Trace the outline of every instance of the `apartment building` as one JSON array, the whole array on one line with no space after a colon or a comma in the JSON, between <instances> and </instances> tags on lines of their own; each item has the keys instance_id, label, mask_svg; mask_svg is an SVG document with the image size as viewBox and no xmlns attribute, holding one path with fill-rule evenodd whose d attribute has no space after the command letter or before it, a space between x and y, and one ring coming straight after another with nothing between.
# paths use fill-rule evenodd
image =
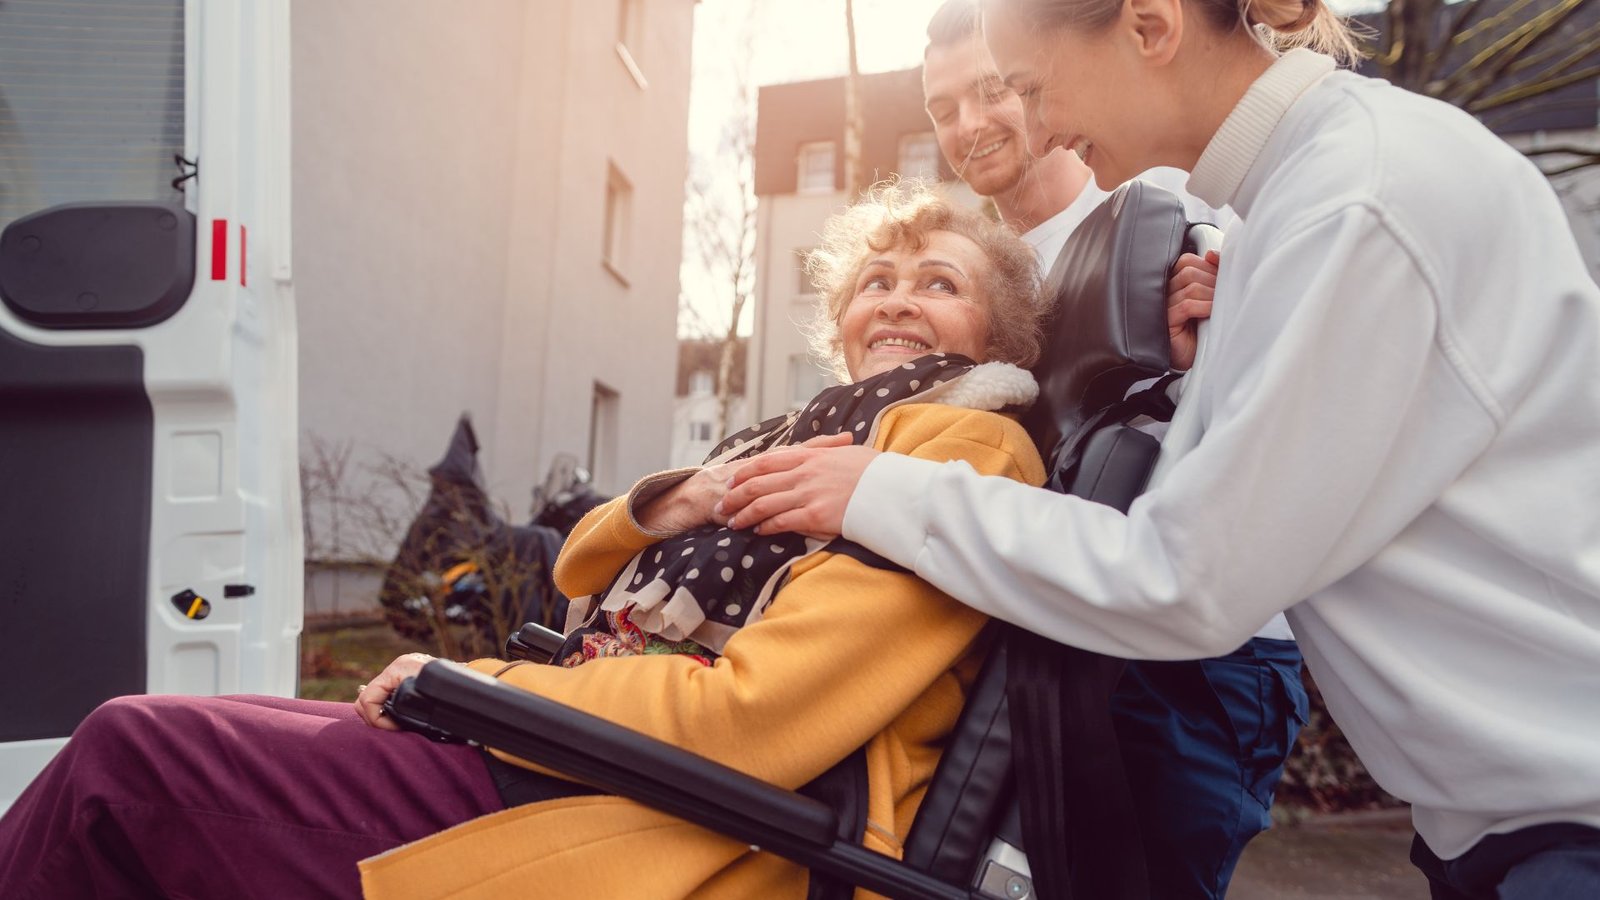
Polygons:
<instances>
[{"instance_id":1,"label":"apartment building","mask_svg":"<svg viewBox=\"0 0 1600 900\"><path fill-rule=\"evenodd\" d=\"M458 413L469 411L482 446L480 456L492 493L518 519L526 513L530 491L558 452L573 453L590 469L600 490L612 493L669 462L694 0L483 0L449 5L421 0L298 1L293 4L293 192L300 343L302 446L351 446L350 478L362 478L363 465L387 456L424 468L440 457ZM325 515L312 497L307 515Z\"/></svg>"},{"instance_id":2,"label":"apartment building","mask_svg":"<svg viewBox=\"0 0 1600 900\"><path fill-rule=\"evenodd\" d=\"M745 392L755 422L801 406L821 388L832 383L832 376L810 356L805 331L817 301L800 265L804 253L814 246L825 218L849 204L844 185L845 78L762 86L758 92L754 179L758 201L755 308ZM954 178L942 158L923 103L920 67L861 76L865 128L862 141L862 165L869 181L897 175L941 180L966 202L977 203L977 198Z\"/></svg>"},{"instance_id":3,"label":"apartment building","mask_svg":"<svg viewBox=\"0 0 1600 900\"><path fill-rule=\"evenodd\" d=\"M675 468L700 464L726 434L755 423L746 414L746 378L748 338L740 338L735 348L730 384L731 397L726 427L720 424L720 401L716 393L716 381L722 348L721 340L700 338L680 340L674 407L670 465Z\"/></svg>"}]
</instances>

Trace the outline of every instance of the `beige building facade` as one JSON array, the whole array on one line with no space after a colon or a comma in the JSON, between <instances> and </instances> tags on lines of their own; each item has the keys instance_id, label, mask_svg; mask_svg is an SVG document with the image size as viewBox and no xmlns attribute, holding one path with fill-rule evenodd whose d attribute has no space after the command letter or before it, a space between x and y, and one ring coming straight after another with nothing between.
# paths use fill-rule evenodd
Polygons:
<instances>
[{"instance_id":1,"label":"beige building facade","mask_svg":"<svg viewBox=\"0 0 1600 900\"><path fill-rule=\"evenodd\" d=\"M526 516L530 491L558 452L574 454L591 469L600 490L612 493L669 462L694 0L480 0L452 5L416 0L298 0L293 7L293 192L299 314L302 445L350 446L354 471L385 455L425 468L441 455L457 414L470 412L482 446L480 458L493 494L517 521Z\"/></svg>"}]
</instances>

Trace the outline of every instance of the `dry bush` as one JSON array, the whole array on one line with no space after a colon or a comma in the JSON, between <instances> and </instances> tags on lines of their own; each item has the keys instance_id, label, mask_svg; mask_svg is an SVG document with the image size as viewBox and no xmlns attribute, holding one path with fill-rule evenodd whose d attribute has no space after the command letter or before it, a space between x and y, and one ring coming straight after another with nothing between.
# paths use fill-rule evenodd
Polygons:
<instances>
[{"instance_id":1,"label":"dry bush","mask_svg":"<svg viewBox=\"0 0 1600 900\"><path fill-rule=\"evenodd\" d=\"M1319 690L1308 672L1303 680L1309 699L1309 720L1300 732L1295 749L1288 760L1276 796L1278 802L1313 812L1322 813L1396 807L1404 804L1376 784L1329 714Z\"/></svg>"},{"instance_id":2,"label":"dry bush","mask_svg":"<svg viewBox=\"0 0 1600 900\"><path fill-rule=\"evenodd\" d=\"M548 624L555 618L557 600L542 553L526 532L506 524L509 511L492 505L475 476L459 484L433 477L419 465L386 453L374 454L370 462L357 462L353 443L308 435L301 470L304 534L308 566L372 565L387 570L379 598L386 620L401 637L421 643L437 655L453 659L499 655L507 637L530 619ZM418 520L427 509L431 520Z\"/></svg>"}]
</instances>

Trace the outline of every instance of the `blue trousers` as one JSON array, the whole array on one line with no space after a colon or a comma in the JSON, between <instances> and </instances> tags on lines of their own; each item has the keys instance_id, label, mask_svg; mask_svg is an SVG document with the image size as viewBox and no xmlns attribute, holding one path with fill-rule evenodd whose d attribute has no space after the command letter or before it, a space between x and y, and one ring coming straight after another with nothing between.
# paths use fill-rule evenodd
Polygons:
<instances>
[{"instance_id":1,"label":"blue trousers","mask_svg":"<svg viewBox=\"0 0 1600 900\"><path fill-rule=\"evenodd\" d=\"M1432 900L1591 900L1600 896L1600 830L1582 825L1556 823L1528 827L1510 833L1486 836L1459 858L1441 861L1418 836L1411 848L1411 861L1429 878Z\"/></svg>"},{"instance_id":2,"label":"blue trousers","mask_svg":"<svg viewBox=\"0 0 1600 900\"><path fill-rule=\"evenodd\" d=\"M1212 659L1177 662L1130 662L1113 699L1112 713L1138 815L1154 900L1218 900L1223 897L1246 842L1270 826L1270 809L1284 763L1307 716L1307 698L1300 678L1301 655L1295 642L1255 638L1230 654Z\"/></svg>"}]
</instances>

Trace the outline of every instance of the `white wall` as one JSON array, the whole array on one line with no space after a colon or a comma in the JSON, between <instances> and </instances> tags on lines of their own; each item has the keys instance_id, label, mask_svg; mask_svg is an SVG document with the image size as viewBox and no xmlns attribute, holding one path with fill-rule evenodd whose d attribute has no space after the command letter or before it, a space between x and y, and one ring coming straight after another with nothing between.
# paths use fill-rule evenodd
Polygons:
<instances>
[{"instance_id":1,"label":"white wall","mask_svg":"<svg viewBox=\"0 0 1600 900\"><path fill-rule=\"evenodd\" d=\"M481 458L493 491L518 520L526 514L529 490L558 451L587 458L593 386L599 380L619 394L614 465L599 486L611 492L668 463L686 133L692 0L650 0L634 54L648 86L638 84L616 52L618 4L555 0L478 0L466 5L414 0L297 1L293 10L295 240L300 311L302 436L352 442L367 461L381 451L425 467L440 457L457 413L470 410L483 448ZM626 286L600 263L606 174L613 163L631 179L634 192Z\"/></svg>"},{"instance_id":2,"label":"white wall","mask_svg":"<svg viewBox=\"0 0 1600 900\"><path fill-rule=\"evenodd\" d=\"M718 402L715 393L701 393L675 397L671 444L671 466L675 468L699 465L727 434L717 434ZM734 397L730 405L728 433L756 424L756 418L746 416L747 403L743 397ZM710 423L710 440L695 440L690 427L696 423Z\"/></svg>"}]
</instances>

